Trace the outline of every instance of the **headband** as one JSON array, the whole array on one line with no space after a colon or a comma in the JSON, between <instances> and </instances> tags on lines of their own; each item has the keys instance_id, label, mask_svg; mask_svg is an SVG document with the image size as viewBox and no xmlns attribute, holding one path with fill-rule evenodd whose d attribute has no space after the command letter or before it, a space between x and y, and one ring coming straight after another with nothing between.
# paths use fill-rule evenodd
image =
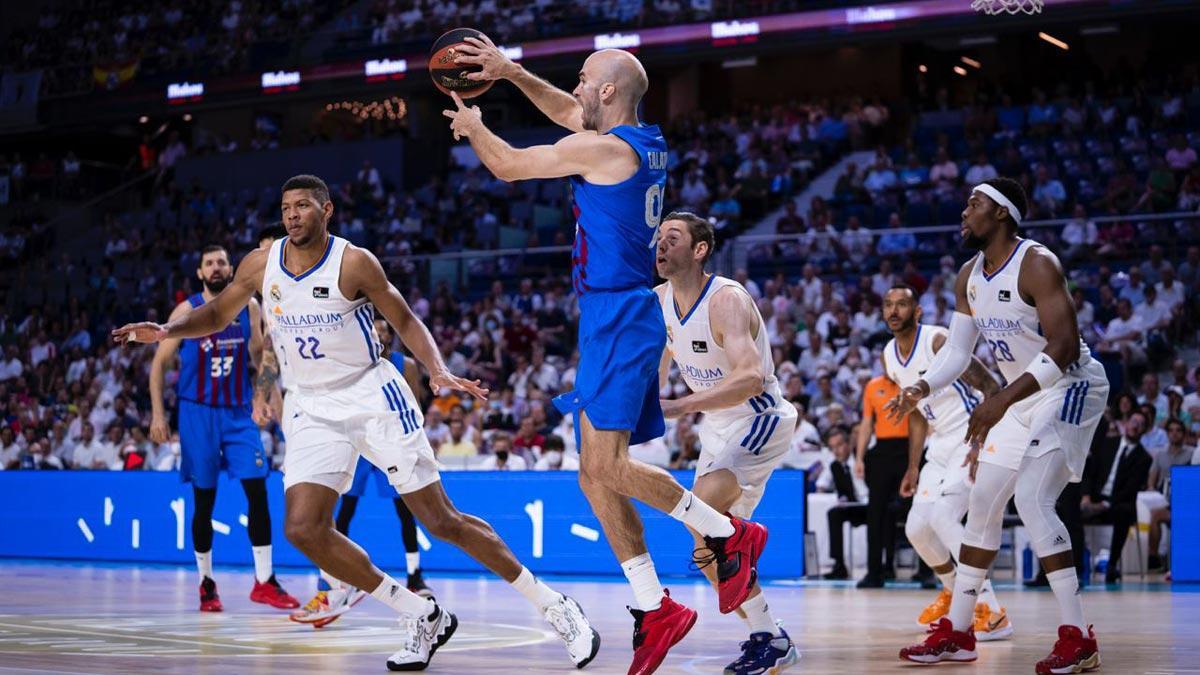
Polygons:
<instances>
[{"instance_id":1,"label":"headband","mask_svg":"<svg viewBox=\"0 0 1200 675\"><path fill-rule=\"evenodd\" d=\"M1010 216L1018 226L1021 225L1022 215L1009 198L1002 193L990 184L982 183L972 189L988 196L999 205L1007 209Z\"/></svg>"}]
</instances>

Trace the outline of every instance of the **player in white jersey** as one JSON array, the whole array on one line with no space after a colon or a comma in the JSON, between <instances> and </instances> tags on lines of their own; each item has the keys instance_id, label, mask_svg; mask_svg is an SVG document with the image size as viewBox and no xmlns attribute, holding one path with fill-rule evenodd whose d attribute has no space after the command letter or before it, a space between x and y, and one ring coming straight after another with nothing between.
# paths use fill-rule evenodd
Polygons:
<instances>
[{"instance_id":1,"label":"player in white jersey","mask_svg":"<svg viewBox=\"0 0 1200 675\"><path fill-rule=\"evenodd\" d=\"M660 226L656 261L657 271L667 282L655 288L667 328L667 343L660 366L660 384L664 383L672 358L692 393L684 398L660 401L665 418L676 418L689 413L704 413L699 427L700 451L692 493L715 509L747 520L762 497L767 480L788 450L798 416L794 406L784 398L776 378L766 327L751 297L738 282L703 271L715 245L713 226L706 220L686 211L667 214ZM742 643L743 655L723 671L732 675L781 671L798 660L797 648L772 616L760 587L755 583L748 598L737 611L750 627L750 639ZM702 536L693 530L696 546L696 562L716 586L717 574Z\"/></svg>"},{"instance_id":2,"label":"player in white jersey","mask_svg":"<svg viewBox=\"0 0 1200 675\"><path fill-rule=\"evenodd\" d=\"M355 588L373 589L370 594L399 613L406 644L386 661L390 670L425 669L432 655L457 629L457 619L432 600L419 596L374 566L365 551L334 529L333 511L340 494L349 489L360 454L385 472L410 509L433 535L456 545L511 584L536 606L563 640L576 667L583 667L595 657L600 641L575 601L550 589L519 562L486 522L456 510L440 483L437 462L422 429L422 417L410 388L391 362L381 356L380 342L372 322L374 305L428 372L433 389L445 387L485 398L488 391L449 372L429 332L385 274L375 256L327 232L333 207L326 184L314 175L289 178L282 188L282 213L288 237L246 255L232 281L216 298L168 324L134 323L112 331L118 344L207 335L227 325L258 289L262 289L271 336L279 354L279 366L288 383L282 423L288 444L284 473L287 539L321 569ZM264 367L257 391L265 392L281 372ZM265 397L256 396L255 407L259 418L270 413Z\"/></svg>"},{"instance_id":3,"label":"player in white jersey","mask_svg":"<svg viewBox=\"0 0 1200 675\"><path fill-rule=\"evenodd\" d=\"M900 496L914 498L906 522L906 536L913 548L943 582L943 590L918 618L918 624L926 628L946 615L949 609L956 574L953 556L958 554L963 534L962 518L966 514L971 485L967 458L969 447L964 439L970 413L984 398L999 392L999 386L983 364L972 356L970 365L960 378L925 399L919 408L908 415L909 465L900 487ZM883 318L894 337L883 347L882 362L886 376L902 388L913 385L926 371L946 341L947 331L944 327L921 324L922 311L913 288L897 284L884 295L882 308ZM1011 623L996 598L990 581L985 580L975 610L974 629L979 640L999 640L1012 634ZM927 462L919 466L923 454Z\"/></svg>"},{"instance_id":4,"label":"player in white jersey","mask_svg":"<svg viewBox=\"0 0 1200 675\"><path fill-rule=\"evenodd\" d=\"M975 186L962 214L962 235L968 248L980 251L961 268L956 284L956 306L946 344L920 381L904 389L891 404L895 415L907 415L926 396L949 385L964 372L979 336L983 335L1008 385L973 409L967 431L975 473L950 611L924 643L901 649L900 658L923 663L977 659L971 618L980 586L999 549L1005 506L1012 496L1062 612L1062 620L1053 652L1035 665L1036 674L1076 673L1099 668L1100 658L1094 633L1084 619L1068 532L1054 510L1056 501L1066 484L1079 481L1093 435L1105 407L1109 386L1102 368L1080 338L1075 311L1060 263L1047 248L1016 235L1028 200L1019 182L999 177Z\"/></svg>"}]
</instances>

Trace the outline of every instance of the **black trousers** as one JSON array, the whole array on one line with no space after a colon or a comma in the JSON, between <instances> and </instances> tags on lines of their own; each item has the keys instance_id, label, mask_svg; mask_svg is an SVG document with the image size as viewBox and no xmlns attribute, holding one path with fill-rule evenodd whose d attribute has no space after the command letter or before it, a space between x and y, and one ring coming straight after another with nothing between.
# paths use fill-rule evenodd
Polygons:
<instances>
[{"instance_id":1,"label":"black trousers","mask_svg":"<svg viewBox=\"0 0 1200 675\"><path fill-rule=\"evenodd\" d=\"M876 445L866 452L865 477L869 492L867 511L868 576L883 577L885 549L887 549L886 560L890 563L894 558L894 547L896 526L893 503L899 500L899 488L908 465L908 438L879 439Z\"/></svg>"},{"instance_id":2,"label":"black trousers","mask_svg":"<svg viewBox=\"0 0 1200 675\"><path fill-rule=\"evenodd\" d=\"M1137 515L1136 502L1112 503L1111 508L1104 512L1093 516L1086 521L1090 524L1112 525L1112 536L1107 576L1111 577L1120 570L1121 555L1128 536L1129 529L1137 523Z\"/></svg>"},{"instance_id":3,"label":"black trousers","mask_svg":"<svg viewBox=\"0 0 1200 675\"><path fill-rule=\"evenodd\" d=\"M827 513L830 550L829 553L834 562L836 567L845 567L844 554L843 523L849 522L853 526L858 526L866 523L868 505L860 503L845 503L831 508Z\"/></svg>"}]
</instances>

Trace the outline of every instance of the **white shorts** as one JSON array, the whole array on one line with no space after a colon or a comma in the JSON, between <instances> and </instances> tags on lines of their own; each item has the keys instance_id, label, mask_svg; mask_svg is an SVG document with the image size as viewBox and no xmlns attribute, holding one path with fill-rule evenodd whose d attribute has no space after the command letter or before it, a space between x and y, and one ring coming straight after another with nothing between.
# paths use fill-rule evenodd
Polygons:
<instances>
[{"instance_id":1,"label":"white shorts","mask_svg":"<svg viewBox=\"0 0 1200 675\"><path fill-rule=\"evenodd\" d=\"M749 518L761 499L770 475L788 452L798 417L794 407L785 401L782 405L757 415L738 418L732 421L707 417L701 421L699 431L701 451L696 467L696 478L724 469L733 473L742 489L741 496L729 512L738 518Z\"/></svg>"},{"instance_id":2,"label":"white shorts","mask_svg":"<svg viewBox=\"0 0 1200 675\"><path fill-rule=\"evenodd\" d=\"M1064 376L1051 387L1013 405L990 431L980 453L980 461L1005 467L1013 471L1018 470L1025 456L1036 457L1061 449L1067 453L1067 465L1071 472L1071 482L1078 482L1081 478L1094 434L1107 403L1109 385L1100 362L1093 361Z\"/></svg>"},{"instance_id":3,"label":"white shorts","mask_svg":"<svg viewBox=\"0 0 1200 675\"><path fill-rule=\"evenodd\" d=\"M927 461L921 470L913 503L932 503L947 495L968 494L971 486L969 466L962 466L969 451L969 446L963 439L966 430L964 426L945 433L939 433L929 436L926 453Z\"/></svg>"},{"instance_id":4,"label":"white shorts","mask_svg":"<svg viewBox=\"0 0 1200 675\"><path fill-rule=\"evenodd\" d=\"M341 494L349 490L360 455L384 472L392 486L401 494L413 492L439 480L438 466L432 449L423 431L423 417L415 398L402 376L388 360L381 360L356 381L336 389L321 391L290 389L285 398L282 426L286 440L286 453L283 466L285 488L304 482L325 485Z\"/></svg>"}]
</instances>

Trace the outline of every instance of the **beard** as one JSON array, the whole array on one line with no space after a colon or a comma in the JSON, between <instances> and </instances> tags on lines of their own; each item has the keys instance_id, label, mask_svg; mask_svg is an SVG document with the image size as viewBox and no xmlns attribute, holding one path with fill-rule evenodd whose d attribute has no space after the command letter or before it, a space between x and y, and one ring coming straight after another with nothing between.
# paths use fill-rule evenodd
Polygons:
<instances>
[{"instance_id":1,"label":"beard","mask_svg":"<svg viewBox=\"0 0 1200 675\"><path fill-rule=\"evenodd\" d=\"M582 109L581 122L584 129L592 131L598 131L599 105L598 97L590 99L581 97L580 101Z\"/></svg>"},{"instance_id":2,"label":"beard","mask_svg":"<svg viewBox=\"0 0 1200 675\"><path fill-rule=\"evenodd\" d=\"M228 286L230 279L227 277L217 277L212 279L203 279L203 285L207 291L212 294L218 294Z\"/></svg>"},{"instance_id":3,"label":"beard","mask_svg":"<svg viewBox=\"0 0 1200 675\"><path fill-rule=\"evenodd\" d=\"M988 242L987 239L978 236L968 231L967 235L963 240L962 245L964 249L977 252L983 250L986 246Z\"/></svg>"}]
</instances>

